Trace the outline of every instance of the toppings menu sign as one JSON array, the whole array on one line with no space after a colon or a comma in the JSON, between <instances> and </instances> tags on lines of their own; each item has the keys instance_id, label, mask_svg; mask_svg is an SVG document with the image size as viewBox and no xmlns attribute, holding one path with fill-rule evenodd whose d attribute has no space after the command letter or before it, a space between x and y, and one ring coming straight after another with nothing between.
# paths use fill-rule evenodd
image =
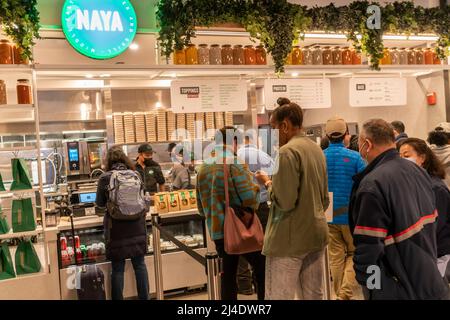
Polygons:
<instances>
[{"instance_id":1,"label":"toppings menu sign","mask_svg":"<svg viewBox=\"0 0 450 320\"><path fill-rule=\"evenodd\" d=\"M135 11L129 0L67 0L64 5L62 12L62 24L63 30L67 39L74 49L86 56L95 59L109 59L117 56L123 53L131 44L136 34L137 28L137 19Z\"/></svg>"},{"instance_id":2,"label":"toppings menu sign","mask_svg":"<svg viewBox=\"0 0 450 320\"><path fill-rule=\"evenodd\" d=\"M247 108L247 81L243 80L176 80L171 82L171 96L172 112L177 113L211 112L230 111L245 111Z\"/></svg>"},{"instance_id":3,"label":"toppings menu sign","mask_svg":"<svg viewBox=\"0 0 450 320\"><path fill-rule=\"evenodd\" d=\"M407 104L407 83L405 78L380 78L354 78L350 79L349 87L350 105L352 107L367 107L390 106L403 106Z\"/></svg>"}]
</instances>

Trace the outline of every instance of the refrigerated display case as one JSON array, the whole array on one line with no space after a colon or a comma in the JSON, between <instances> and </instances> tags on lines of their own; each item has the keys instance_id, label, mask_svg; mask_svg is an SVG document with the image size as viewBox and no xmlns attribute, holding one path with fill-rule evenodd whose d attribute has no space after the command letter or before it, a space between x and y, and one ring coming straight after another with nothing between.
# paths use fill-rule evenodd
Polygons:
<instances>
[{"instance_id":1,"label":"refrigerated display case","mask_svg":"<svg viewBox=\"0 0 450 320\"><path fill-rule=\"evenodd\" d=\"M110 284L109 275L111 271L111 265L106 257L104 233L101 217L82 219L74 221L75 229L75 240L73 236L69 223L60 225L57 238L58 248L58 260L60 271L61 299L76 299L76 292L73 288L69 288L66 284L76 266L75 255L77 255L78 265L95 264L105 273L105 286L108 298ZM204 267L185 253L169 240L161 237L161 245L164 285L164 291L179 289L203 287L206 283L206 275ZM161 224L164 229L172 234L177 239L201 254L206 253L207 247L205 220L194 209L189 211L171 214L161 215ZM145 259L149 276L151 293L155 292L154 278L152 228L150 218L148 215L147 222L148 252ZM136 296L134 274L129 261L125 270L125 283L124 297L131 297ZM94 218L96 222L92 224Z\"/></svg>"}]
</instances>

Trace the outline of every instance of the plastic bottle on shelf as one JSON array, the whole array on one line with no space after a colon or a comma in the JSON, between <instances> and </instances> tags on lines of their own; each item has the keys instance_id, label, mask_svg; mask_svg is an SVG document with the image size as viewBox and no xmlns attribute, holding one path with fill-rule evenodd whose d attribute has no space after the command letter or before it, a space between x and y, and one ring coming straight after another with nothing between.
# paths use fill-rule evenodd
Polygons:
<instances>
[{"instance_id":1,"label":"plastic bottle on shelf","mask_svg":"<svg viewBox=\"0 0 450 320\"><path fill-rule=\"evenodd\" d=\"M434 63L433 60L433 52L431 48L426 48L424 55L424 63L427 65L432 65Z\"/></svg>"},{"instance_id":2,"label":"plastic bottle on shelf","mask_svg":"<svg viewBox=\"0 0 450 320\"><path fill-rule=\"evenodd\" d=\"M408 51L407 49L408 59L408 65L412 65L416 64L416 53L414 49L409 49Z\"/></svg>"},{"instance_id":3,"label":"plastic bottle on shelf","mask_svg":"<svg viewBox=\"0 0 450 320\"><path fill-rule=\"evenodd\" d=\"M185 65L186 63L186 58L185 51L184 49L180 50L177 50L177 48L174 52L174 58L173 58L175 66L176 65Z\"/></svg>"},{"instance_id":4,"label":"plastic bottle on shelf","mask_svg":"<svg viewBox=\"0 0 450 320\"><path fill-rule=\"evenodd\" d=\"M322 60L324 65L333 65L333 53L330 47L329 46L325 46L322 52Z\"/></svg>"},{"instance_id":5,"label":"plastic bottle on shelf","mask_svg":"<svg viewBox=\"0 0 450 320\"><path fill-rule=\"evenodd\" d=\"M206 65L210 64L210 49L209 49L207 44L200 44L198 50L198 64L202 65Z\"/></svg>"},{"instance_id":6,"label":"plastic bottle on shelf","mask_svg":"<svg viewBox=\"0 0 450 320\"><path fill-rule=\"evenodd\" d=\"M223 46L222 44L222 49L221 53L222 57L222 64L225 65L233 65L233 50L232 46L228 44L224 44Z\"/></svg>"},{"instance_id":7,"label":"plastic bottle on shelf","mask_svg":"<svg viewBox=\"0 0 450 320\"><path fill-rule=\"evenodd\" d=\"M401 48L400 50L399 48L399 59L400 65L407 65L408 63L408 54L405 48Z\"/></svg>"},{"instance_id":8,"label":"plastic bottle on shelf","mask_svg":"<svg viewBox=\"0 0 450 320\"><path fill-rule=\"evenodd\" d=\"M392 65L399 65L400 63L400 54L396 47L392 48L391 48L390 52L391 62Z\"/></svg>"},{"instance_id":9,"label":"plastic bottle on shelf","mask_svg":"<svg viewBox=\"0 0 450 320\"><path fill-rule=\"evenodd\" d=\"M259 65L266 65L267 63L267 53L263 45L258 45L255 50L256 54L256 64Z\"/></svg>"},{"instance_id":10,"label":"plastic bottle on shelf","mask_svg":"<svg viewBox=\"0 0 450 320\"><path fill-rule=\"evenodd\" d=\"M416 64L420 65L424 64L425 60L424 62L425 59L423 50L420 48L416 48L418 49L415 49L416 60Z\"/></svg>"},{"instance_id":11,"label":"plastic bottle on shelf","mask_svg":"<svg viewBox=\"0 0 450 320\"><path fill-rule=\"evenodd\" d=\"M322 51L322 50L320 46L316 46L313 51L313 64L316 65L321 65L323 64Z\"/></svg>"},{"instance_id":12,"label":"plastic bottle on shelf","mask_svg":"<svg viewBox=\"0 0 450 320\"><path fill-rule=\"evenodd\" d=\"M233 49L233 64L236 65L244 65L245 63L245 53L242 45L235 45Z\"/></svg>"},{"instance_id":13,"label":"plastic bottle on shelf","mask_svg":"<svg viewBox=\"0 0 450 320\"><path fill-rule=\"evenodd\" d=\"M300 48L300 46L293 46L293 48L291 52L292 64L293 65L301 65L302 63L302 52Z\"/></svg>"},{"instance_id":14,"label":"plastic bottle on shelf","mask_svg":"<svg viewBox=\"0 0 450 320\"><path fill-rule=\"evenodd\" d=\"M245 60L245 64L248 65L256 65L256 51L253 45L246 45L244 50Z\"/></svg>"},{"instance_id":15,"label":"plastic bottle on shelf","mask_svg":"<svg viewBox=\"0 0 450 320\"><path fill-rule=\"evenodd\" d=\"M342 51L340 47L339 46L335 46L332 51L333 59L333 64L336 65L341 65L343 64L342 59Z\"/></svg>"},{"instance_id":16,"label":"plastic bottle on shelf","mask_svg":"<svg viewBox=\"0 0 450 320\"><path fill-rule=\"evenodd\" d=\"M211 65L221 65L222 63L222 50L219 44L214 44L210 46L209 54L210 62Z\"/></svg>"},{"instance_id":17,"label":"plastic bottle on shelf","mask_svg":"<svg viewBox=\"0 0 450 320\"><path fill-rule=\"evenodd\" d=\"M352 65L353 63L352 53L349 47L344 47L342 51L342 64L345 65Z\"/></svg>"},{"instance_id":18,"label":"plastic bottle on shelf","mask_svg":"<svg viewBox=\"0 0 450 320\"><path fill-rule=\"evenodd\" d=\"M196 46L194 45L196 44L189 44L188 47L185 52L186 56L186 63L189 65L197 65L198 63L198 51Z\"/></svg>"}]
</instances>

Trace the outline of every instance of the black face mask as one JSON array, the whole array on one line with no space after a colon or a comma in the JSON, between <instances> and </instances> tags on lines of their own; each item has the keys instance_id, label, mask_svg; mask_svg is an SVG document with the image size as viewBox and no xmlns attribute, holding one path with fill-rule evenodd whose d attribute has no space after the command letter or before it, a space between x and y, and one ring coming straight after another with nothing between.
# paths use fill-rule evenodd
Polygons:
<instances>
[{"instance_id":1,"label":"black face mask","mask_svg":"<svg viewBox=\"0 0 450 320\"><path fill-rule=\"evenodd\" d=\"M144 162L143 162L145 166L151 166L153 162L152 159L146 158L144 158Z\"/></svg>"}]
</instances>

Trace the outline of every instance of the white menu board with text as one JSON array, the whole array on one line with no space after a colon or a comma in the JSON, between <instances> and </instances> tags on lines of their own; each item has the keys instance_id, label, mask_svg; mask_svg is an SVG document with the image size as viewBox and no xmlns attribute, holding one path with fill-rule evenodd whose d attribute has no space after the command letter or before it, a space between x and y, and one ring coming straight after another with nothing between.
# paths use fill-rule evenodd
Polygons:
<instances>
[{"instance_id":1,"label":"white menu board with text","mask_svg":"<svg viewBox=\"0 0 450 320\"><path fill-rule=\"evenodd\" d=\"M265 104L267 110L274 110L277 106L277 99L281 97L285 97L298 104L304 109L331 108L331 87L329 79L267 79L264 83Z\"/></svg>"},{"instance_id":2,"label":"white menu board with text","mask_svg":"<svg viewBox=\"0 0 450 320\"><path fill-rule=\"evenodd\" d=\"M247 80L174 80L171 84L171 98L172 112L178 113L213 112L242 111L247 110L248 101L247 98Z\"/></svg>"},{"instance_id":3,"label":"white menu board with text","mask_svg":"<svg viewBox=\"0 0 450 320\"><path fill-rule=\"evenodd\" d=\"M403 106L407 104L407 80L404 78L350 78L349 88L350 106L353 107L367 107L390 106Z\"/></svg>"}]
</instances>

